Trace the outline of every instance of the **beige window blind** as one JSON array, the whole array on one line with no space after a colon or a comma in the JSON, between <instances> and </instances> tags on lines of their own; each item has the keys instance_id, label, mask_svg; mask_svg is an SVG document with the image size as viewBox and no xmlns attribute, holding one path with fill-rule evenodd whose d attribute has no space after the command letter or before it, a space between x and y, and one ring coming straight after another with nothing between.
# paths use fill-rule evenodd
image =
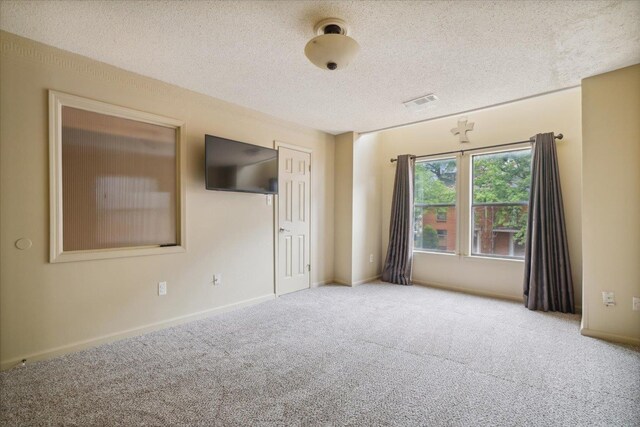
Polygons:
<instances>
[{"instance_id":1,"label":"beige window blind","mask_svg":"<svg viewBox=\"0 0 640 427\"><path fill-rule=\"evenodd\" d=\"M64 252L116 248L124 248L178 244L177 203L177 129L80 109L62 105L62 210L63 248Z\"/></svg>"}]
</instances>

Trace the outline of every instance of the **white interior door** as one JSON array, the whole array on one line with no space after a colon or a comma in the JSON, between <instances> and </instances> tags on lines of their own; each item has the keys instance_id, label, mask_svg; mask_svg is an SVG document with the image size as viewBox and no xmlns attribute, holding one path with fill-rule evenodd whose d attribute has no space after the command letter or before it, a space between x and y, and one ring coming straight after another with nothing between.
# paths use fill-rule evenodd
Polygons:
<instances>
[{"instance_id":1,"label":"white interior door","mask_svg":"<svg viewBox=\"0 0 640 427\"><path fill-rule=\"evenodd\" d=\"M281 295L310 287L310 258L309 254L310 242L310 153L279 146L278 205L278 227L277 294Z\"/></svg>"}]
</instances>

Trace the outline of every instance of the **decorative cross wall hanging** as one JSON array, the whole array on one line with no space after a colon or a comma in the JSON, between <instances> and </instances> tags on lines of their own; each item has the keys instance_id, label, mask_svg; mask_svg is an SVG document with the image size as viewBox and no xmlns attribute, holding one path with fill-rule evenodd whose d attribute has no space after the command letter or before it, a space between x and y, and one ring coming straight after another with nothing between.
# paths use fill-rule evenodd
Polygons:
<instances>
[{"instance_id":1,"label":"decorative cross wall hanging","mask_svg":"<svg viewBox=\"0 0 640 427\"><path fill-rule=\"evenodd\" d=\"M459 142L464 143L470 142L466 134L466 132L473 130L474 126L474 122L467 123L467 119L462 120L458 120L458 126L455 128L451 128L451 132L455 135L459 134Z\"/></svg>"}]
</instances>

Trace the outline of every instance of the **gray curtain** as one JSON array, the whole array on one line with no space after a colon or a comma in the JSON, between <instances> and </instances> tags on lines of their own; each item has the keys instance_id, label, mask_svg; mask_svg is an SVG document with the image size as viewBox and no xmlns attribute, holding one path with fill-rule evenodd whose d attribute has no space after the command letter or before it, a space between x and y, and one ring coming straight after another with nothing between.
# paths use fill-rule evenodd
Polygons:
<instances>
[{"instance_id":1,"label":"gray curtain","mask_svg":"<svg viewBox=\"0 0 640 427\"><path fill-rule=\"evenodd\" d=\"M412 155L399 155L397 161L392 206L388 250L382 274L382 280L388 282L404 285L411 285L411 278L413 247L413 235L414 207L413 203L414 167L415 160Z\"/></svg>"},{"instance_id":2,"label":"gray curtain","mask_svg":"<svg viewBox=\"0 0 640 427\"><path fill-rule=\"evenodd\" d=\"M573 287L566 231L554 133L536 134L532 164L531 187L529 206L525 256L524 305L531 310L555 311L574 313Z\"/></svg>"}]
</instances>

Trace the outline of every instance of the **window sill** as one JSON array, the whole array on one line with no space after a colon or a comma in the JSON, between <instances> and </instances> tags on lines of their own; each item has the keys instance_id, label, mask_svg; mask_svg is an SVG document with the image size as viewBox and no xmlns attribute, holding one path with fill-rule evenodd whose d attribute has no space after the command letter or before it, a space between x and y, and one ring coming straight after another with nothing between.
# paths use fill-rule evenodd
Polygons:
<instances>
[{"instance_id":1,"label":"window sill","mask_svg":"<svg viewBox=\"0 0 640 427\"><path fill-rule=\"evenodd\" d=\"M467 255L448 252L442 252L414 249L413 252L414 254L437 255L442 255L450 257L459 257L465 260L471 260L474 262L480 262L489 261L504 262L520 264L524 263L524 259L513 258L484 256L474 255Z\"/></svg>"},{"instance_id":2,"label":"window sill","mask_svg":"<svg viewBox=\"0 0 640 427\"><path fill-rule=\"evenodd\" d=\"M164 254L181 253L186 252L185 246L172 246L166 247L150 246L148 247L140 247L107 249L80 251L61 252L50 259L50 263L58 263L84 261L95 260L121 258L138 256L159 255Z\"/></svg>"},{"instance_id":3,"label":"window sill","mask_svg":"<svg viewBox=\"0 0 640 427\"><path fill-rule=\"evenodd\" d=\"M427 254L434 255L456 256L458 256L458 254L451 252L430 251L429 250L421 249L420 249L413 249L413 253Z\"/></svg>"},{"instance_id":4,"label":"window sill","mask_svg":"<svg viewBox=\"0 0 640 427\"><path fill-rule=\"evenodd\" d=\"M514 258L495 256L470 255L464 255L464 258L471 259L484 260L499 261L503 261L520 263L524 263L524 259Z\"/></svg>"}]
</instances>

